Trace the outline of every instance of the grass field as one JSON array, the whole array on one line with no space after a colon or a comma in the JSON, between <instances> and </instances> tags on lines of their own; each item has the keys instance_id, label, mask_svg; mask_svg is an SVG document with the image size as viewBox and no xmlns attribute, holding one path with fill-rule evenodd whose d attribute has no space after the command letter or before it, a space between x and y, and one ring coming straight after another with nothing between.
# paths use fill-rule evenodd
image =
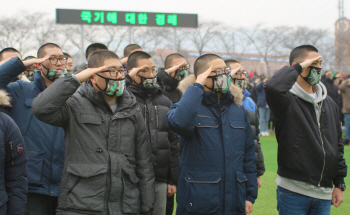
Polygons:
<instances>
[{"instance_id":1,"label":"grass field","mask_svg":"<svg viewBox=\"0 0 350 215\"><path fill-rule=\"evenodd\" d=\"M260 141L264 156L266 172L261 178L262 180L262 186L259 190L258 197L254 205L253 212L252 214L257 215L278 215L278 212L276 208L277 204L276 195L276 187L275 180L277 177L277 142L274 133L271 133L271 135L267 137L261 137ZM350 215L350 177L345 178L345 183L348 185L349 189L344 192L344 201L338 209L332 206L331 215ZM349 145L345 147L344 155L348 165L349 165L350 161L350 147Z\"/></svg>"}]
</instances>

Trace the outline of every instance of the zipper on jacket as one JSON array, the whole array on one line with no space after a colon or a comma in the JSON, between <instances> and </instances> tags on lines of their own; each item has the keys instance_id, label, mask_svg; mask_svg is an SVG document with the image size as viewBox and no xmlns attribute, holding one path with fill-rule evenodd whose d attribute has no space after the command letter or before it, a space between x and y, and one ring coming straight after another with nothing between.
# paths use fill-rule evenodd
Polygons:
<instances>
[{"instance_id":1,"label":"zipper on jacket","mask_svg":"<svg viewBox=\"0 0 350 215\"><path fill-rule=\"evenodd\" d=\"M320 134L322 145L323 150L324 154L324 160L323 169L322 169L320 181L319 181L318 185L319 187L322 180L325 167L325 163L326 159L325 161L326 157L326 153L324 147L324 143L322 137L321 129L320 126L320 122L319 124L319 128Z\"/></svg>"},{"instance_id":2,"label":"zipper on jacket","mask_svg":"<svg viewBox=\"0 0 350 215\"><path fill-rule=\"evenodd\" d=\"M147 124L147 105L144 105L145 109L144 119L146 124Z\"/></svg>"},{"instance_id":3,"label":"zipper on jacket","mask_svg":"<svg viewBox=\"0 0 350 215\"><path fill-rule=\"evenodd\" d=\"M14 165L14 159L13 146L12 142L9 142L11 150L12 156L12 161L11 162L13 167Z\"/></svg>"},{"instance_id":4,"label":"zipper on jacket","mask_svg":"<svg viewBox=\"0 0 350 215\"><path fill-rule=\"evenodd\" d=\"M109 159L109 160L108 164L109 162L110 174L110 179L109 183L107 199L107 204L109 201L111 192L112 180L112 172L111 163L111 159L109 151L109 132L110 126L112 122L112 118L114 115L107 114L107 122L108 124L107 129L108 127L107 131L106 142L107 146L105 147L107 147L107 151ZM109 208L107 205L107 210L109 213Z\"/></svg>"},{"instance_id":5,"label":"zipper on jacket","mask_svg":"<svg viewBox=\"0 0 350 215\"><path fill-rule=\"evenodd\" d=\"M157 106L155 106L156 120L156 124L157 130L159 127L159 122L158 113Z\"/></svg>"}]
</instances>

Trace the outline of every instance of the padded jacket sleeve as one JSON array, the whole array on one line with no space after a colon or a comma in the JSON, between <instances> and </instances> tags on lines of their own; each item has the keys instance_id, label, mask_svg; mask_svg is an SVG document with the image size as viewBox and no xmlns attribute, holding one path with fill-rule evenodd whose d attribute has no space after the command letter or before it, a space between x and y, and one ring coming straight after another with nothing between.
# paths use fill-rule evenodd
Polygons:
<instances>
[{"instance_id":1,"label":"padded jacket sleeve","mask_svg":"<svg viewBox=\"0 0 350 215\"><path fill-rule=\"evenodd\" d=\"M201 104L202 99L202 95L204 91L204 87L197 83L195 83L187 88L187 89L183 96L179 102L171 106L166 118L166 123L167 127L178 134L182 136L191 136L196 126L197 117L199 108Z\"/></svg>"}]
</instances>

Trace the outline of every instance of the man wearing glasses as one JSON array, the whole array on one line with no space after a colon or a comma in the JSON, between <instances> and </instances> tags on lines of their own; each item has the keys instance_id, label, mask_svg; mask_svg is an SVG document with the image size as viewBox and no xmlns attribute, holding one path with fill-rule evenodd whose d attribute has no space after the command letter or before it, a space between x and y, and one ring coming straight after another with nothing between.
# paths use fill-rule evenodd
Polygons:
<instances>
[{"instance_id":1,"label":"man wearing glasses","mask_svg":"<svg viewBox=\"0 0 350 215\"><path fill-rule=\"evenodd\" d=\"M179 157L178 140L177 134L169 130L165 125L166 115L172 103L165 95L163 95L160 87L157 83L157 70L151 57L148 53L141 51L136 51L129 56L127 62L129 70L128 78L131 79L127 89L135 95L137 101L140 105L142 110L143 116L146 122L146 127L148 128L149 138L152 148L152 155L154 167L155 181L155 192L156 200L153 215L165 215L166 211L166 205L167 195L170 196L176 193L176 189L178 176Z\"/></svg>"},{"instance_id":2,"label":"man wearing glasses","mask_svg":"<svg viewBox=\"0 0 350 215\"><path fill-rule=\"evenodd\" d=\"M125 90L125 77L126 73L116 54L107 50L95 51L90 57L88 63L88 68L77 74L61 78L36 98L33 103L33 113L40 119L52 125L63 127L66 132L66 147L62 181L57 212L58 215L75 214L92 214L96 215L115 214L149 214L153 211L154 197L154 179L153 166L151 160L151 150L145 124L140 107L132 94Z\"/></svg>"},{"instance_id":3,"label":"man wearing glasses","mask_svg":"<svg viewBox=\"0 0 350 215\"><path fill-rule=\"evenodd\" d=\"M190 75L178 85L184 93L180 101L172 106L167 115L166 125L173 131L179 134L181 152L180 169L177 197L177 214L185 215L196 214L223 214L227 215L234 214L248 214L252 212L254 202L257 197L257 178L254 151L254 140L250 124L247 118L247 113L241 105L243 96L240 88L231 83L230 68L227 68L225 63L218 55L208 54L200 57L194 62L194 75Z\"/></svg>"},{"instance_id":4,"label":"man wearing glasses","mask_svg":"<svg viewBox=\"0 0 350 215\"><path fill-rule=\"evenodd\" d=\"M38 58L30 59L22 62L17 56L3 64L0 70L0 88L6 89L12 97L12 107L9 113L18 126L20 130L24 140L26 152L28 158L27 165L28 191L28 197L26 211L26 215L49 215L54 214L57 206L57 198L59 191L62 173L64 158L64 130L58 127L52 126L41 121L34 117L32 111L32 100L36 97L60 77L65 67L66 62L61 49L58 45L52 43L48 43L41 46L38 51ZM17 81L13 83L9 84L12 79L23 72L34 63L40 71L35 74L33 82Z\"/></svg>"}]
</instances>

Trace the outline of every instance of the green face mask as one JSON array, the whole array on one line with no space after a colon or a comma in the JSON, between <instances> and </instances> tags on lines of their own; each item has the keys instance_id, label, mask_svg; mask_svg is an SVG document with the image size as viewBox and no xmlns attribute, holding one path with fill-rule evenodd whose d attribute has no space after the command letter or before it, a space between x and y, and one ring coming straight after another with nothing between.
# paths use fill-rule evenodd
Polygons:
<instances>
[{"instance_id":1,"label":"green face mask","mask_svg":"<svg viewBox=\"0 0 350 215\"><path fill-rule=\"evenodd\" d=\"M224 93L228 92L229 89L231 85L232 81L232 79L230 75L226 74L221 74L223 75L212 76L214 77L209 77L207 78L211 78L213 82L213 88L208 88L214 91Z\"/></svg>"},{"instance_id":2,"label":"green face mask","mask_svg":"<svg viewBox=\"0 0 350 215\"><path fill-rule=\"evenodd\" d=\"M308 76L307 77L303 77L300 75L303 79L311 85L315 85L319 83L321 76L321 69L323 68L321 68L310 66L309 69L310 67L310 72Z\"/></svg>"},{"instance_id":3,"label":"green face mask","mask_svg":"<svg viewBox=\"0 0 350 215\"><path fill-rule=\"evenodd\" d=\"M49 80L53 82L59 78L64 76L64 70L50 70L43 65L42 64L43 68L44 68L49 71L46 73L48 74L44 74L44 72L41 73Z\"/></svg>"},{"instance_id":4,"label":"green face mask","mask_svg":"<svg viewBox=\"0 0 350 215\"><path fill-rule=\"evenodd\" d=\"M234 79L234 84L239 87L244 91L247 87L247 83L246 79Z\"/></svg>"},{"instance_id":5,"label":"green face mask","mask_svg":"<svg viewBox=\"0 0 350 215\"><path fill-rule=\"evenodd\" d=\"M189 72L189 71L190 70L186 69L181 70L179 69L175 71L174 79L178 80L176 81L181 81L183 79L188 76Z\"/></svg>"},{"instance_id":6,"label":"green face mask","mask_svg":"<svg viewBox=\"0 0 350 215\"><path fill-rule=\"evenodd\" d=\"M111 97L117 97L122 95L125 88L125 80L123 79L111 79L105 78L97 74L100 77L106 80L106 85L105 89L101 89L97 84L95 85L107 95Z\"/></svg>"}]
</instances>

